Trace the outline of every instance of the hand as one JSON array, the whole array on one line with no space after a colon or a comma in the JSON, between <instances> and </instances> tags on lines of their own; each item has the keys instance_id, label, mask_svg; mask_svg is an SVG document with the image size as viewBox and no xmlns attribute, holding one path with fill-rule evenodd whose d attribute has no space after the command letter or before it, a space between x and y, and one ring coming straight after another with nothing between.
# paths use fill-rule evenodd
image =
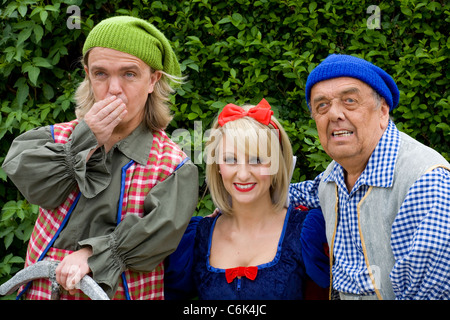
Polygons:
<instances>
[{"instance_id":1,"label":"hand","mask_svg":"<svg viewBox=\"0 0 450 320\"><path fill-rule=\"evenodd\" d=\"M123 119L127 113L126 106L121 99L115 96L111 96L94 104L84 117L86 123L94 134L98 143L98 147L103 146L110 138L115 128Z\"/></svg>"},{"instance_id":2,"label":"hand","mask_svg":"<svg viewBox=\"0 0 450 320\"><path fill-rule=\"evenodd\" d=\"M70 294L75 294L76 290L75 291L76 286L83 277L91 271L87 262L88 258L92 255L92 251L91 247L85 247L66 256L61 262L55 270L57 282L65 289L69 291Z\"/></svg>"}]
</instances>

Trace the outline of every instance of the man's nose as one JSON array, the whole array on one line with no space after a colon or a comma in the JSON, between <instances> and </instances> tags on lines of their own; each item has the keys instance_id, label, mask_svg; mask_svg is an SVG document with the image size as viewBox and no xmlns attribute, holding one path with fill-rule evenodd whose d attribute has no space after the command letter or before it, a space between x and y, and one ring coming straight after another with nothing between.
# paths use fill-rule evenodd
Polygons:
<instances>
[{"instance_id":1,"label":"man's nose","mask_svg":"<svg viewBox=\"0 0 450 320\"><path fill-rule=\"evenodd\" d=\"M334 100L330 102L330 108L328 111L329 120L334 121L344 120L345 118L345 109L343 105L338 101Z\"/></svg>"},{"instance_id":2,"label":"man's nose","mask_svg":"<svg viewBox=\"0 0 450 320\"><path fill-rule=\"evenodd\" d=\"M111 77L110 79L109 86L109 90L108 90L110 95L118 95L122 93L122 88L121 81L119 77Z\"/></svg>"}]
</instances>

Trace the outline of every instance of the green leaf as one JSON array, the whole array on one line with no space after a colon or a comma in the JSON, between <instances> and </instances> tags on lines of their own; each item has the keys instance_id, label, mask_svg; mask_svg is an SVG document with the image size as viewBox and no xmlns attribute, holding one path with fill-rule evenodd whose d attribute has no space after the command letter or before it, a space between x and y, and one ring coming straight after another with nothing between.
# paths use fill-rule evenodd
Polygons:
<instances>
[{"instance_id":1,"label":"green leaf","mask_svg":"<svg viewBox=\"0 0 450 320\"><path fill-rule=\"evenodd\" d=\"M151 8L154 9L161 9L163 6L161 2L159 1L153 1L151 5Z\"/></svg>"},{"instance_id":2,"label":"green leaf","mask_svg":"<svg viewBox=\"0 0 450 320\"><path fill-rule=\"evenodd\" d=\"M314 12L317 7L317 3L315 2L313 2L309 4L309 12L312 13Z\"/></svg>"},{"instance_id":3,"label":"green leaf","mask_svg":"<svg viewBox=\"0 0 450 320\"><path fill-rule=\"evenodd\" d=\"M26 4L22 4L18 7L18 11L22 17L26 17L25 16L27 12L27 8Z\"/></svg>"},{"instance_id":4,"label":"green leaf","mask_svg":"<svg viewBox=\"0 0 450 320\"><path fill-rule=\"evenodd\" d=\"M46 11L50 11L57 12L57 13L60 12L59 4L54 4L56 5L46 5L45 8Z\"/></svg>"},{"instance_id":5,"label":"green leaf","mask_svg":"<svg viewBox=\"0 0 450 320\"><path fill-rule=\"evenodd\" d=\"M10 227L2 228L2 230L0 232L0 238L4 238L7 234L12 233L14 232L15 226L8 226Z\"/></svg>"},{"instance_id":6,"label":"green leaf","mask_svg":"<svg viewBox=\"0 0 450 320\"><path fill-rule=\"evenodd\" d=\"M218 23L218 24L222 24L229 23L231 22L231 18L228 16L226 17L221 19Z\"/></svg>"},{"instance_id":7,"label":"green leaf","mask_svg":"<svg viewBox=\"0 0 450 320\"><path fill-rule=\"evenodd\" d=\"M21 45L17 45L15 49L16 49L14 57L14 61L15 60L19 62L21 62L21 60L24 55L24 53L23 44L19 44Z\"/></svg>"},{"instance_id":8,"label":"green leaf","mask_svg":"<svg viewBox=\"0 0 450 320\"><path fill-rule=\"evenodd\" d=\"M19 4L16 2L12 2L10 3L9 3L5 10L2 12L2 16L5 17L11 17L14 12L17 8Z\"/></svg>"},{"instance_id":9,"label":"green leaf","mask_svg":"<svg viewBox=\"0 0 450 320\"><path fill-rule=\"evenodd\" d=\"M49 61L49 60L42 57L34 57L33 60L34 65L40 67L49 68L53 68L53 66Z\"/></svg>"},{"instance_id":10,"label":"green leaf","mask_svg":"<svg viewBox=\"0 0 450 320\"><path fill-rule=\"evenodd\" d=\"M2 215L1 220L4 221L5 221L11 218L15 215L15 209L2 209Z\"/></svg>"},{"instance_id":11,"label":"green leaf","mask_svg":"<svg viewBox=\"0 0 450 320\"><path fill-rule=\"evenodd\" d=\"M37 84L37 80L39 76L40 72L40 68L34 66L30 66L27 68L28 76L33 85L36 86Z\"/></svg>"},{"instance_id":12,"label":"green leaf","mask_svg":"<svg viewBox=\"0 0 450 320\"><path fill-rule=\"evenodd\" d=\"M433 13L436 9L441 8L442 8L442 5L438 2L436 2L432 1L427 4L427 9L433 11Z\"/></svg>"},{"instance_id":13,"label":"green leaf","mask_svg":"<svg viewBox=\"0 0 450 320\"><path fill-rule=\"evenodd\" d=\"M40 17L41 20L44 25L47 20L48 16L48 12L44 10L39 13Z\"/></svg>"},{"instance_id":14,"label":"green leaf","mask_svg":"<svg viewBox=\"0 0 450 320\"><path fill-rule=\"evenodd\" d=\"M11 244L13 241L14 237L14 233L10 233L4 237L4 241L5 249L8 249Z\"/></svg>"},{"instance_id":15,"label":"green leaf","mask_svg":"<svg viewBox=\"0 0 450 320\"><path fill-rule=\"evenodd\" d=\"M41 112L40 117L42 122L46 119L51 110L49 106L48 108L43 109Z\"/></svg>"},{"instance_id":16,"label":"green leaf","mask_svg":"<svg viewBox=\"0 0 450 320\"><path fill-rule=\"evenodd\" d=\"M413 15L412 14L412 10L407 7L401 7L401 11L404 15L409 16Z\"/></svg>"},{"instance_id":17,"label":"green leaf","mask_svg":"<svg viewBox=\"0 0 450 320\"><path fill-rule=\"evenodd\" d=\"M27 83L26 84L26 80L23 76L16 81L14 87L18 87L16 96L18 105L21 107L23 105L27 98L29 93L29 87Z\"/></svg>"},{"instance_id":18,"label":"green leaf","mask_svg":"<svg viewBox=\"0 0 450 320\"><path fill-rule=\"evenodd\" d=\"M42 27L38 25L35 25L33 29L36 39L36 43L39 43L41 40L44 34L44 31Z\"/></svg>"},{"instance_id":19,"label":"green leaf","mask_svg":"<svg viewBox=\"0 0 450 320\"><path fill-rule=\"evenodd\" d=\"M8 261L10 264L15 263L23 263L25 262L23 258L18 256L14 256Z\"/></svg>"},{"instance_id":20,"label":"green leaf","mask_svg":"<svg viewBox=\"0 0 450 320\"><path fill-rule=\"evenodd\" d=\"M23 43L30 37L33 30L32 28L26 28L21 31L18 36L17 46Z\"/></svg>"},{"instance_id":21,"label":"green leaf","mask_svg":"<svg viewBox=\"0 0 450 320\"><path fill-rule=\"evenodd\" d=\"M0 167L0 179L5 182L7 181L7 176L4 170L2 170L4 169Z\"/></svg>"},{"instance_id":22,"label":"green leaf","mask_svg":"<svg viewBox=\"0 0 450 320\"><path fill-rule=\"evenodd\" d=\"M31 13L30 16L30 18L34 16L36 14L42 11L43 10L45 10L41 7L35 7Z\"/></svg>"},{"instance_id":23,"label":"green leaf","mask_svg":"<svg viewBox=\"0 0 450 320\"><path fill-rule=\"evenodd\" d=\"M188 117L189 120L193 120L197 118L198 116L198 114L196 113L189 113L187 117Z\"/></svg>"},{"instance_id":24,"label":"green leaf","mask_svg":"<svg viewBox=\"0 0 450 320\"><path fill-rule=\"evenodd\" d=\"M51 100L54 96L54 92L53 87L46 83L43 86L43 93L45 98L49 100Z\"/></svg>"},{"instance_id":25,"label":"green leaf","mask_svg":"<svg viewBox=\"0 0 450 320\"><path fill-rule=\"evenodd\" d=\"M213 103L212 103L210 107L216 109L220 110L221 109L228 103L221 101L217 101Z\"/></svg>"},{"instance_id":26,"label":"green leaf","mask_svg":"<svg viewBox=\"0 0 450 320\"><path fill-rule=\"evenodd\" d=\"M241 14L237 13L233 13L231 17L231 21L234 26L237 26L241 24L243 20L243 18Z\"/></svg>"}]
</instances>

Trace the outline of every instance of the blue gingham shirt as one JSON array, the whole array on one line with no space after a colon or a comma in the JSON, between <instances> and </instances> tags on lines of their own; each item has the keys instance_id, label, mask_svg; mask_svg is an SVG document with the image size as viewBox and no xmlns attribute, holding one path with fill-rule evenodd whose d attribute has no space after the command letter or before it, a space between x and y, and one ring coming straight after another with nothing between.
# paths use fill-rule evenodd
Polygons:
<instances>
[{"instance_id":1,"label":"blue gingham shirt","mask_svg":"<svg viewBox=\"0 0 450 320\"><path fill-rule=\"evenodd\" d=\"M411 187L400 209L392 226L391 245L395 260L395 265L390 275L396 299L450 299L450 172L442 168L436 168L418 179ZM369 186L388 187L392 185L396 159L398 154L400 138L399 131L391 120L386 130L370 158L366 167L349 194L345 183L343 167L336 163L326 181L333 181L338 185L339 208L339 223L336 231L334 247L333 286L336 290L349 293L367 295L374 294L374 289L365 264L358 228L357 213L357 205L368 190ZM323 172L313 180L292 184L290 188L290 198L295 206L319 207L318 188Z\"/></svg>"}]
</instances>

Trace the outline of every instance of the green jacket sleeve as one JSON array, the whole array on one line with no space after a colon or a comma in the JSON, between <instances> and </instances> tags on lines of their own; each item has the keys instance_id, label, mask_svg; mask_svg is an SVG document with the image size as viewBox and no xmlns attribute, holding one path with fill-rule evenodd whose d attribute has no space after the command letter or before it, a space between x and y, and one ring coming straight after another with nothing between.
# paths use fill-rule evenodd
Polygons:
<instances>
[{"instance_id":1,"label":"green jacket sleeve","mask_svg":"<svg viewBox=\"0 0 450 320\"><path fill-rule=\"evenodd\" d=\"M94 280L104 288L108 295L112 296L117 289L120 274L127 269L140 272L150 272L171 253L177 248L197 204L198 198L198 169L190 160L165 180L159 183L151 189L144 202L144 208L145 216L141 218L135 215L127 215L111 234L84 240L78 243L82 246L90 245L93 250L93 254L88 261Z\"/></svg>"},{"instance_id":2,"label":"green jacket sleeve","mask_svg":"<svg viewBox=\"0 0 450 320\"><path fill-rule=\"evenodd\" d=\"M36 204L46 209L52 209L61 204L74 189L78 186L85 197L91 198L109 186L110 174L105 163L106 159L103 148L99 148L90 159L86 161L88 153L97 146L97 141L93 133L84 121L80 121L74 130L68 142L64 144L56 143L53 139L50 127L42 127L31 130L17 137L13 142L2 166L7 175L30 203Z\"/></svg>"}]
</instances>

